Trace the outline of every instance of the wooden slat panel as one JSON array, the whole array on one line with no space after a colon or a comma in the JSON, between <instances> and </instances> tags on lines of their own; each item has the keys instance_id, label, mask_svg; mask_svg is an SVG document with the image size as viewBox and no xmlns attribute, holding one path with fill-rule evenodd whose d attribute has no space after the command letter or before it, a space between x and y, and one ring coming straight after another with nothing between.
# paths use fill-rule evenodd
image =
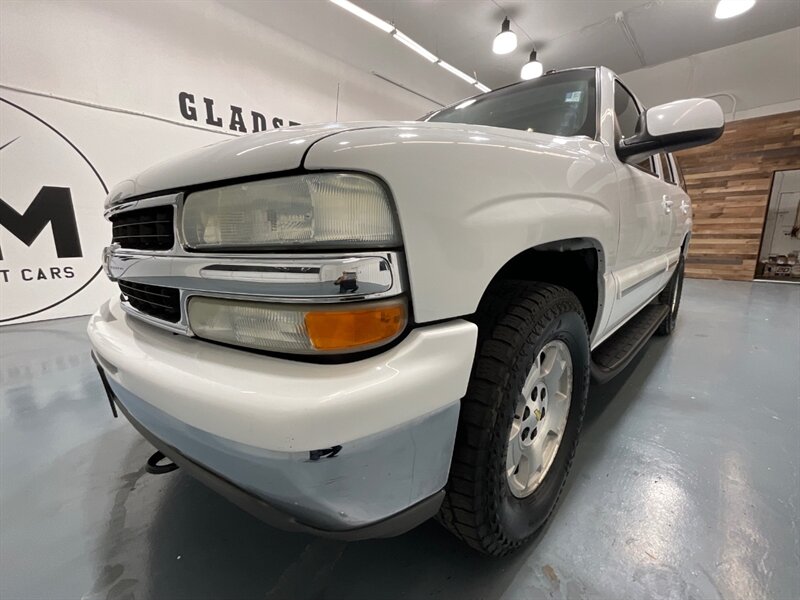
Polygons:
<instances>
[{"instance_id":1,"label":"wooden slat panel","mask_svg":"<svg viewBox=\"0 0 800 600\"><path fill-rule=\"evenodd\" d=\"M772 179L775 171L800 168L800 111L791 112L728 123L723 137L714 144L679 152L677 156L693 203L694 215L693 236L686 267L688 277L739 280L753 280Z\"/></svg>"}]
</instances>

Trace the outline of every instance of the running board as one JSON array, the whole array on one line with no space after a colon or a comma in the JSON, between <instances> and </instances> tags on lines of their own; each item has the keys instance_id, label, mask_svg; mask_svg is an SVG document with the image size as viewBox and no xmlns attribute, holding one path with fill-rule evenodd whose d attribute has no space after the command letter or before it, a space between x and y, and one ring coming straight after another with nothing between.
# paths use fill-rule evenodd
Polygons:
<instances>
[{"instance_id":1,"label":"running board","mask_svg":"<svg viewBox=\"0 0 800 600\"><path fill-rule=\"evenodd\" d=\"M592 379L598 383L605 383L615 376L624 369L644 346L668 314L670 306L658 304L652 304L645 307L591 353L591 371Z\"/></svg>"}]
</instances>

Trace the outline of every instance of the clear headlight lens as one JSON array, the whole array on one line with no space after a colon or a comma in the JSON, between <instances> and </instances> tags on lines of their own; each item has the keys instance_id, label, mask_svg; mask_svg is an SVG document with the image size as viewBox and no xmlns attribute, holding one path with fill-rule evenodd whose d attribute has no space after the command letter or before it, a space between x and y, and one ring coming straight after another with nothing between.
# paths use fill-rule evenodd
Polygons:
<instances>
[{"instance_id":1,"label":"clear headlight lens","mask_svg":"<svg viewBox=\"0 0 800 600\"><path fill-rule=\"evenodd\" d=\"M398 245L400 236L396 226L389 197L381 184L370 176L348 173L319 173L244 183L196 192L187 196L183 207L182 232L187 247L204 250L303 246L331 248L342 247L389 247Z\"/></svg>"},{"instance_id":2,"label":"clear headlight lens","mask_svg":"<svg viewBox=\"0 0 800 600\"><path fill-rule=\"evenodd\" d=\"M310 306L275 304L247 301L201 297L194 297L189 300L188 313L190 327L198 337L225 343L274 352L309 354L354 352L373 348L387 343L400 335L407 323L407 311L403 298L377 302L344 304L329 306Z\"/></svg>"}]
</instances>

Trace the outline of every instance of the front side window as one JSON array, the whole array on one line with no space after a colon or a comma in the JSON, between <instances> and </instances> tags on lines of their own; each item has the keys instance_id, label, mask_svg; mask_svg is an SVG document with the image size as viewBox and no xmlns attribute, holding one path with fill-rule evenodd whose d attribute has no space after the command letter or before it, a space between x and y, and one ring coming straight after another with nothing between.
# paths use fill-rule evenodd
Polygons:
<instances>
[{"instance_id":1,"label":"front side window","mask_svg":"<svg viewBox=\"0 0 800 600\"><path fill-rule=\"evenodd\" d=\"M530 81L513 85L479 96L464 101L436 112L427 117L426 121L494 126L561 136L586 136L594 139L596 131L596 90L594 69L577 69L552 74Z\"/></svg>"},{"instance_id":2,"label":"front side window","mask_svg":"<svg viewBox=\"0 0 800 600\"><path fill-rule=\"evenodd\" d=\"M616 135L618 139L624 139L633 136L636 132L639 121L640 111L635 100L628 90L617 81L614 82L614 97L615 123ZM650 157L632 166L634 166L651 174L657 176L654 159Z\"/></svg>"},{"instance_id":3,"label":"front side window","mask_svg":"<svg viewBox=\"0 0 800 600\"><path fill-rule=\"evenodd\" d=\"M635 134L640 114L638 107L632 95L617 81L615 81L614 88L614 103L618 136L622 139L631 137Z\"/></svg>"}]
</instances>

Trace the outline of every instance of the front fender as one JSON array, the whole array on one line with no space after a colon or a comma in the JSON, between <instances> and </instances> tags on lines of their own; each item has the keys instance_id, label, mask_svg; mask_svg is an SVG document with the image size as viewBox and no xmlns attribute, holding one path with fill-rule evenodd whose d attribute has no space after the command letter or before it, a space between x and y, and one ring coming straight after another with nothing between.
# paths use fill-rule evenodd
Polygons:
<instances>
[{"instance_id":1,"label":"front fender","mask_svg":"<svg viewBox=\"0 0 800 600\"><path fill-rule=\"evenodd\" d=\"M505 263L521 252L540 244L571 238L593 238L600 245L609 266L615 262L618 232L618 204L615 174L600 143L582 138L564 138L488 127L421 124L343 132L321 140L311 147L303 164L306 169L343 169L372 173L387 182L395 200L403 237L416 322L434 321L474 313L488 284Z\"/></svg>"}]
</instances>

